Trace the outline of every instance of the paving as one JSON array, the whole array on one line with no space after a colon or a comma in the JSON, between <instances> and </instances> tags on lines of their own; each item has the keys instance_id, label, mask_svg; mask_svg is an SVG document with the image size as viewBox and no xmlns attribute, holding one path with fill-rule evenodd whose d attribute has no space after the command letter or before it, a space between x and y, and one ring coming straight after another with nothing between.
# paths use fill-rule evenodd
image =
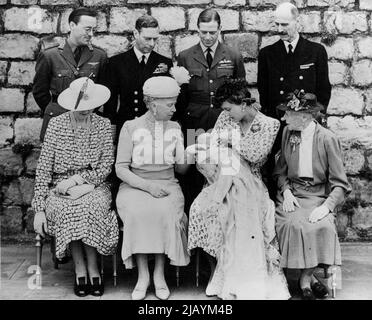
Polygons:
<instances>
[{"instance_id":1,"label":"paving","mask_svg":"<svg viewBox=\"0 0 372 320\"><path fill-rule=\"evenodd\" d=\"M73 267L71 262L59 266L59 270L54 268L48 244L44 245L42 265L42 287L38 287L35 280L36 260L35 248L29 244L1 244L1 267L0 300L7 300L113 300L130 300L132 291L136 280L136 269L126 271L122 265L118 267L117 285L114 286L112 274L112 257L104 257L104 272L105 294L101 297L88 296L81 298L75 296L73 292ZM372 300L372 243L341 243L343 261L342 272L342 289L337 290L336 300ZM207 298L204 293L208 277L208 270L206 261L201 258L200 286L196 288L195 277L195 262L193 258L189 266L180 268L179 286L176 285L176 269L169 265L166 270L166 276L171 292L170 300L213 300L217 298ZM151 300L157 300L154 291L151 287L146 299ZM295 282L294 273L288 275L291 287ZM299 299L295 289L293 300ZM319 274L323 274L320 269Z\"/></svg>"}]
</instances>

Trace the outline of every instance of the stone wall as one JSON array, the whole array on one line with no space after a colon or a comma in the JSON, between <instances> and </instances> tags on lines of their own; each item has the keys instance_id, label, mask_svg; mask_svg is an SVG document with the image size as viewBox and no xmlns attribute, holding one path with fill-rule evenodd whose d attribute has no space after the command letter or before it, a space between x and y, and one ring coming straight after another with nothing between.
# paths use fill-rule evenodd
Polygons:
<instances>
[{"instance_id":1,"label":"stone wall","mask_svg":"<svg viewBox=\"0 0 372 320\"><path fill-rule=\"evenodd\" d=\"M162 35L157 46L157 51L173 58L179 51L192 45L198 41L196 22L199 12L206 7L216 7L222 16L223 41L238 47L244 57L248 81L252 86L253 94L257 97L256 80L258 50L276 40L272 17L274 8L281 0L79 0L0 0L0 173L1 231L3 236L14 234L18 235L32 233L32 213L29 207L33 190L33 181L39 150L38 136L41 124L39 110L32 97L31 89L35 63L41 38L46 38L46 44L61 40L68 32L67 19L72 7L83 5L95 8L99 16L97 33L94 40L95 44L107 50L110 56L126 50L132 41L132 32L136 18L146 12L156 17L159 21ZM364 240L372 238L372 21L372 0L294 0L295 4L299 7L303 33L306 37L324 44L329 56L330 78L333 86L332 97L328 110L328 125L342 140L346 169L353 187L353 192L338 216L337 223L340 236L347 240Z\"/></svg>"}]
</instances>

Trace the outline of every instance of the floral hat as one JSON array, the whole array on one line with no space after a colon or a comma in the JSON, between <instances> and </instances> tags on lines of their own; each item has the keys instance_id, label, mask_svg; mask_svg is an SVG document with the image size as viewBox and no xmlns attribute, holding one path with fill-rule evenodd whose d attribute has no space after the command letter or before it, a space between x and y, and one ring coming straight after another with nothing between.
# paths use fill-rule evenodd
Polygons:
<instances>
[{"instance_id":1,"label":"floral hat","mask_svg":"<svg viewBox=\"0 0 372 320\"><path fill-rule=\"evenodd\" d=\"M277 107L278 110L286 111L307 112L311 113L316 111L320 111L324 110L324 106L318 102L315 94L311 93L305 93L296 89L295 91L288 94L286 98L286 102L280 104Z\"/></svg>"}]
</instances>

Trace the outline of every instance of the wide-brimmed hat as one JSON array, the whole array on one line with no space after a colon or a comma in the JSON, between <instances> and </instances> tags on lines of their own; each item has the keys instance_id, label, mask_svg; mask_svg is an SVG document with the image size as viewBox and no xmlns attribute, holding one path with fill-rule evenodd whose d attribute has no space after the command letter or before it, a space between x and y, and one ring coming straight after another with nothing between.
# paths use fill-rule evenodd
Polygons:
<instances>
[{"instance_id":1,"label":"wide-brimmed hat","mask_svg":"<svg viewBox=\"0 0 372 320\"><path fill-rule=\"evenodd\" d=\"M288 94L286 98L286 102L281 103L277 107L278 110L287 111L304 112L311 113L324 110L324 106L318 102L315 94L311 93L307 93L297 90L293 92Z\"/></svg>"},{"instance_id":2,"label":"wide-brimmed hat","mask_svg":"<svg viewBox=\"0 0 372 320\"><path fill-rule=\"evenodd\" d=\"M170 77L164 76L158 76L156 77L152 77L145 81L143 88L143 95L156 98L166 98L177 97L180 91L180 87L175 79Z\"/></svg>"},{"instance_id":3,"label":"wide-brimmed hat","mask_svg":"<svg viewBox=\"0 0 372 320\"><path fill-rule=\"evenodd\" d=\"M68 110L75 111L84 111L94 109L99 107L103 105L110 97L110 90L105 86L95 83L87 77L82 77L73 81L68 88L61 92L57 100L59 105Z\"/></svg>"}]
</instances>

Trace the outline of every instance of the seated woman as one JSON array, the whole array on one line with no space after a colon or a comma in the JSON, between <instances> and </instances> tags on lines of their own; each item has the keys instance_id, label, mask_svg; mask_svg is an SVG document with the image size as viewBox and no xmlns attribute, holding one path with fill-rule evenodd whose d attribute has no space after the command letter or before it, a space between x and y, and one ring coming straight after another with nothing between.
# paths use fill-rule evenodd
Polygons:
<instances>
[{"instance_id":1,"label":"seated woman","mask_svg":"<svg viewBox=\"0 0 372 320\"><path fill-rule=\"evenodd\" d=\"M32 205L35 213L34 224L35 231L42 235L46 232L54 237L56 242L56 258L63 258L70 248L75 267L74 291L77 296L84 296L90 293L96 296L102 295L104 290L97 263L97 252L103 255L110 255L115 253L118 240L118 225L115 213L110 210L111 202L111 194L109 186L105 181L110 172L114 161L112 137L110 122L106 119L92 113L93 109L101 106L107 101L110 95L109 89L85 77L73 81L70 86L59 95L58 102L62 107L70 111L52 119L48 126L37 167L33 201ZM87 264L84 259L84 251L87 259Z\"/></svg>"},{"instance_id":2,"label":"seated woman","mask_svg":"<svg viewBox=\"0 0 372 320\"><path fill-rule=\"evenodd\" d=\"M278 188L276 212L276 227L282 256L281 261L281 267L288 268L301 269L301 275L299 281L303 299L324 298L329 291L313 276L314 269L320 264L331 265L341 265L341 259L340 247L334 220L334 208L342 203L350 189L343 165L341 154L340 143L334 134L320 125L315 120L316 115L324 107L318 103L315 95L309 93L305 94L297 91L289 95L288 102L279 105L278 109L286 112L283 118L288 124L284 129L282 140L281 153L275 168L274 173L278 183Z\"/></svg>"},{"instance_id":3,"label":"seated woman","mask_svg":"<svg viewBox=\"0 0 372 320\"><path fill-rule=\"evenodd\" d=\"M176 81L169 77L152 77L145 82L143 88L144 100L148 109L147 113L136 119L125 122L120 134L115 168L117 176L122 180L116 200L117 209L124 226L122 252L122 257L126 268L132 269L136 262L138 269L138 281L132 293L132 300L144 299L150 282L148 259L149 254L155 254L155 267L153 277L156 297L163 300L168 298L170 293L164 277L164 264L166 255L170 260L170 265L183 266L189 264L189 256L187 250L187 217L184 212L184 198L178 182L174 175L175 171L183 175L189 166L185 163L183 138L180 127L176 122L170 120L175 110L175 105L180 89Z\"/></svg>"},{"instance_id":4,"label":"seated woman","mask_svg":"<svg viewBox=\"0 0 372 320\"><path fill-rule=\"evenodd\" d=\"M197 152L197 166L209 182L192 204L190 211L188 250L198 247L217 259L217 264L206 290L207 296L216 295L224 299L286 299L290 298L284 275L279 267L279 257L274 227L275 207L261 178L260 170L270 151L280 126L279 121L264 115L258 111L260 106L252 99L245 80L230 80L217 89L215 96L223 110L218 119L211 134L211 147L206 151L207 159L203 161L203 157Z\"/></svg>"}]
</instances>

